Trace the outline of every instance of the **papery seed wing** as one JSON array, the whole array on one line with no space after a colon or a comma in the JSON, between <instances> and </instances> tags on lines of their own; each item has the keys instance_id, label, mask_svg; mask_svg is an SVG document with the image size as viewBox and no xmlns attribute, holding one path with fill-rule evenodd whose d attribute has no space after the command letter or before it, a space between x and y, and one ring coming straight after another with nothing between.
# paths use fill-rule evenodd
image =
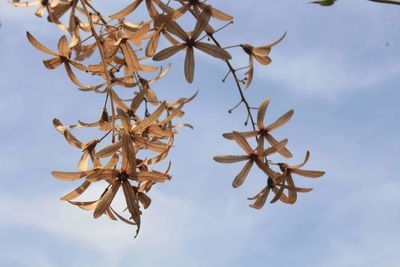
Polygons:
<instances>
[{"instance_id":1,"label":"papery seed wing","mask_svg":"<svg viewBox=\"0 0 400 267\"><path fill-rule=\"evenodd\" d=\"M172 56L186 47L186 45L184 44L179 44L168 48L164 49L160 51L155 55L153 56L153 60L155 61L159 61L164 60Z\"/></svg>"},{"instance_id":2,"label":"papery seed wing","mask_svg":"<svg viewBox=\"0 0 400 267\"><path fill-rule=\"evenodd\" d=\"M179 43L176 39L172 37L173 36L168 33L169 32L163 31L162 33L168 42L172 45L178 45Z\"/></svg>"},{"instance_id":3,"label":"papery seed wing","mask_svg":"<svg viewBox=\"0 0 400 267\"><path fill-rule=\"evenodd\" d=\"M125 218L118 213L110 206L110 210L117 216L117 218L126 223L131 225L135 225L137 224Z\"/></svg>"},{"instance_id":4,"label":"papery seed wing","mask_svg":"<svg viewBox=\"0 0 400 267\"><path fill-rule=\"evenodd\" d=\"M211 16L219 20L226 21L232 21L233 19L233 17L232 16L217 9L213 7L212 6L211 12Z\"/></svg>"},{"instance_id":5,"label":"papery seed wing","mask_svg":"<svg viewBox=\"0 0 400 267\"><path fill-rule=\"evenodd\" d=\"M273 179L275 176L276 178L276 173L268 166L267 165L267 164L260 161L261 160L257 160L255 161L257 166L266 174Z\"/></svg>"},{"instance_id":6,"label":"papery seed wing","mask_svg":"<svg viewBox=\"0 0 400 267\"><path fill-rule=\"evenodd\" d=\"M290 204L294 204L297 200L297 192L292 190L288 190L288 200ZM292 177L291 174L289 174L286 176L286 180L287 182L289 187L295 187L295 185Z\"/></svg>"},{"instance_id":7,"label":"papery seed wing","mask_svg":"<svg viewBox=\"0 0 400 267\"><path fill-rule=\"evenodd\" d=\"M174 138L172 134L169 142L165 150L158 155L158 156L148 159L147 158L144 162L144 164L148 165L152 165L157 163L165 159L169 152L170 148L171 148L174 141Z\"/></svg>"},{"instance_id":8,"label":"papery seed wing","mask_svg":"<svg viewBox=\"0 0 400 267\"><path fill-rule=\"evenodd\" d=\"M270 102L270 99L268 98L266 98L261 104L259 107L257 115L257 127L258 125L259 129L263 129L264 127L264 120L266 111L268 106Z\"/></svg>"},{"instance_id":9,"label":"papery seed wing","mask_svg":"<svg viewBox=\"0 0 400 267\"><path fill-rule=\"evenodd\" d=\"M298 169L303 167L309 160L310 156L310 152L308 151L307 151L304 159L302 163L297 165L289 166L287 167L290 169Z\"/></svg>"},{"instance_id":10,"label":"papery seed wing","mask_svg":"<svg viewBox=\"0 0 400 267\"><path fill-rule=\"evenodd\" d=\"M233 156L235 155L225 155L223 156L214 156L213 158L216 162L223 163L236 163L241 161L248 160L249 158L249 156L247 155Z\"/></svg>"},{"instance_id":11,"label":"papery seed wing","mask_svg":"<svg viewBox=\"0 0 400 267\"><path fill-rule=\"evenodd\" d=\"M170 64L169 63L166 69L165 67L164 71L162 67L161 66L159 74L154 78L148 81L148 84L154 83L156 81L164 77L170 70L172 65Z\"/></svg>"},{"instance_id":12,"label":"papery seed wing","mask_svg":"<svg viewBox=\"0 0 400 267\"><path fill-rule=\"evenodd\" d=\"M269 65L272 61L268 56L262 57L255 55L253 55L254 59L256 59L260 64L265 65Z\"/></svg>"},{"instance_id":13,"label":"papery seed wing","mask_svg":"<svg viewBox=\"0 0 400 267\"><path fill-rule=\"evenodd\" d=\"M300 170L302 169L292 169L291 172L304 177L313 178L318 178L324 175L326 173L322 171Z\"/></svg>"},{"instance_id":14,"label":"papery seed wing","mask_svg":"<svg viewBox=\"0 0 400 267\"><path fill-rule=\"evenodd\" d=\"M285 188L283 187L281 187L275 194L274 198L272 199L270 203L272 204L279 200L281 197Z\"/></svg>"},{"instance_id":15,"label":"papery seed wing","mask_svg":"<svg viewBox=\"0 0 400 267\"><path fill-rule=\"evenodd\" d=\"M247 139L248 138L250 138L258 135L258 131L252 131L248 132L237 132L238 134ZM233 138L234 133L233 132L231 133L225 133L224 132L223 137L229 140L232 140Z\"/></svg>"},{"instance_id":16,"label":"papery seed wing","mask_svg":"<svg viewBox=\"0 0 400 267\"><path fill-rule=\"evenodd\" d=\"M27 2L20 2L20 0L11 0L11 2L14 6L19 7L29 7L40 4L42 2L38 0L37 1Z\"/></svg>"},{"instance_id":17,"label":"papery seed wing","mask_svg":"<svg viewBox=\"0 0 400 267\"><path fill-rule=\"evenodd\" d=\"M145 54L147 57L152 57L157 49L160 37L160 33L161 29L160 28L150 40L147 45L146 49Z\"/></svg>"},{"instance_id":18,"label":"papery seed wing","mask_svg":"<svg viewBox=\"0 0 400 267\"><path fill-rule=\"evenodd\" d=\"M168 116L159 123L160 124L162 125L170 122L176 117L180 114L182 109L185 104L185 102L181 102L179 106L173 109Z\"/></svg>"},{"instance_id":19,"label":"papery seed wing","mask_svg":"<svg viewBox=\"0 0 400 267\"><path fill-rule=\"evenodd\" d=\"M61 180L69 181L73 181L78 180L94 172L96 170L87 170L89 171L77 172L70 172L58 171L54 171L51 173L53 176L54 177Z\"/></svg>"},{"instance_id":20,"label":"papery seed wing","mask_svg":"<svg viewBox=\"0 0 400 267\"><path fill-rule=\"evenodd\" d=\"M130 69L131 71L136 72L140 71L140 65L137 57L136 54L132 48L126 40L122 42L121 43L121 47L123 54L124 54L127 65Z\"/></svg>"},{"instance_id":21,"label":"papery seed wing","mask_svg":"<svg viewBox=\"0 0 400 267\"><path fill-rule=\"evenodd\" d=\"M120 11L109 16L112 19L122 19L124 18L131 13L140 5L143 0L136 0L126 7Z\"/></svg>"},{"instance_id":22,"label":"papery seed wing","mask_svg":"<svg viewBox=\"0 0 400 267\"><path fill-rule=\"evenodd\" d=\"M43 63L47 69L55 69L60 66L63 62L61 58L59 57L54 57L56 58L46 59L48 60L43 60Z\"/></svg>"},{"instance_id":23,"label":"papery seed wing","mask_svg":"<svg viewBox=\"0 0 400 267\"><path fill-rule=\"evenodd\" d=\"M139 207L137 194L134 192L132 187L129 181L123 181L122 184L123 189L128 209L131 215L131 217L136 224L137 226L136 237L138 233L140 228L141 220L140 218L141 214L140 207Z\"/></svg>"},{"instance_id":24,"label":"papery seed wing","mask_svg":"<svg viewBox=\"0 0 400 267\"><path fill-rule=\"evenodd\" d=\"M130 110L134 113L135 113L143 101L144 99L145 92L144 90L140 90L142 91L138 92L132 101L130 106Z\"/></svg>"},{"instance_id":25,"label":"papery seed wing","mask_svg":"<svg viewBox=\"0 0 400 267\"><path fill-rule=\"evenodd\" d=\"M81 142L67 130L66 129L63 133L66 140L70 145L79 149L83 149L83 146L82 142Z\"/></svg>"},{"instance_id":26,"label":"papery seed wing","mask_svg":"<svg viewBox=\"0 0 400 267\"><path fill-rule=\"evenodd\" d=\"M250 65L250 66L246 73L245 72L246 76L246 80L245 89L247 89L249 87L252 82L254 73L254 69L253 65ZM252 56L251 59L252 61Z\"/></svg>"},{"instance_id":27,"label":"papery seed wing","mask_svg":"<svg viewBox=\"0 0 400 267\"><path fill-rule=\"evenodd\" d=\"M256 201L253 204L249 205L251 207L257 209L261 209L265 204L267 198L270 191L270 188L267 186L259 193L257 199L256 197Z\"/></svg>"},{"instance_id":28,"label":"papery seed wing","mask_svg":"<svg viewBox=\"0 0 400 267\"><path fill-rule=\"evenodd\" d=\"M290 110L287 112L278 119L273 123L267 126L266 129L268 131L272 131L282 126L288 122L291 118L292 117L294 112L293 110Z\"/></svg>"},{"instance_id":29,"label":"papery seed wing","mask_svg":"<svg viewBox=\"0 0 400 267\"><path fill-rule=\"evenodd\" d=\"M35 37L28 32L26 32L27 36L28 39L31 44L37 49L43 52L54 56L57 57L59 56L59 54L49 49L38 41Z\"/></svg>"},{"instance_id":30,"label":"papery seed wing","mask_svg":"<svg viewBox=\"0 0 400 267\"><path fill-rule=\"evenodd\" d=\"M111 95L112 99L114 102L118 107L119 108L126 112L129 110L128 106L124 103L116 93L115 91L111 89Z\"/></svg>"},{"instance_id":31,"label":"papery seed wing","mask_svg":"<svg viewBox=\"0 0 400 267\"><path fill-rule=\"evenodd\" d=\"M167 180L171 180L171 176L167 174L156 171L151 171L149 172L138 172L137 175L137 180L140 182L145 182L149 181L154 182L161 183Z\"/></svg>"},{"instance_id":32,"label":"papery seed wing","mask_svg":"<svg viewBox=\"0 0 400 267\"><path fill-rule=\"evenodd\" d=\"M42 17L44 13L45 9L45 6L41 6L35 11L35 15L39 17Z\"/></svg>"},{"instance_id":33,"label":"papery seed wing","mask_svg":"<svg viewBox=\"0 0 400 267\"><path fill-rule=\"evenodd\" d=\"M191 5L192 4L188 3L181 6L181 7L175 10L174 11L171 16L172 20L176 20L182 16L184 14L190 9Z\"/></svg>"},{"instance_id":34,"label":"papery seed wing","mask_svg":"<svg viewBox=\"0 0 400 267\"><path fill-rule=\"evenodd\" d=\"M153 72L157 71L158 67L147 65L140 64L140 67L141 71L146 72Z\"/></svg>"},{"instance_id":35,"label":"papery seed wing","mask_svg":"<svg viewBox=\"0 0 400 267\"><path fill-rule=\"evenodd\" d=\"M249 144L244 137L237 132L233 132L232 135L233 140L235 140L238 145L249 155L253 153L254 151L250 146Z\"/></svg>"},{"instance_id":36,"label":"papery seed wing","mask_svg":"<svg viewBox=\"0 0 400 267\"><path fill-rule=\"evenodd\" d=\"M82 184L71 192L67 194L60 198L62 200L67 201L72 200L78 197L84 192L85 192L87 188L91 185L91 182L87 181L84 181Z\"/></svg>"},{"instance_id":37,"label":"papery seed wing","mask_svg":"<svg viewBox=\"0 0 400 267\"><path fill-rule=\"evenodd\" d=\"M203 10L197 18L197 22L195 26L194 30L191 37L193 39L191 40L196 40L200 35L206 28L210 20L211 16L211 9L209 6L205 5Z\"/></svg>"},{"instance_id":38,"label":"papery seed wing","mask_svg":"<svg viewBox=\"0 0 400 267\"><path fill-rule=\"evenodd\" d=\"M140 122L136 125L133 130L135 132L143 131L144 130L152 124L161 116L164 111L166 107L166 103L165 101L160 104L160 106L151 114L150 114L148 118Z\"/></svg>"},{"instance_id":39,"label":"papery seed wing","mask_svg":"<svg viewBox=\"0 0 400 267\"><path fill-rule=\"evenodd\" d=\"M126 133L129 133L132 127L130 119L128 114L123 110L119 108L117 108L117 112L122 125L122 127Z\"/></svg>"},{"instance_id":40,"label":"papery seed wing","mask_svg":"<svg viewBox=\"0 0 400 267\"><path fill-rule=\"evenodd\" d=\"M136 171L136 156L131 137L129 134L123 134L122 137L122 169L128 173L131 177Z\"/></svg>"},{"instance_id":41,"label":"papery seed wing","mask_svg":"<svg viewBox=\"0 0 400 267\"><path fill-rule=\"evenodd\" d=\"M257 151L256 149L258 157L259 157L263 158L260 160L265 161L265 158L263 156L264 149L264 145L265 141L263 136L261 136L258 138L257 147Z\"/></svg>"},{"instance_id":42,"label":"papery seed wing","mask_svg":"<svg viewBox=\"0 0 400 267\"><path fill-rule=\"evenodd\" d=\"M86 177L86 180L92 182L96 182L102 180L111 180L117 178L119 171L111 169L99 169Z\"/></svg>"},{"instance_id":43,"label":"papery seed wing","mask_svg":"<svg viewBox=\"0 0 400 267\"><path fill-rule=\"evenodd\" d=\"M202 42L196 42L195 45L196 48L214 57L224 60L229 60L231 59L231 55L225 50L215 45L210 44Z\"/></svg>"},{"instance_id":44,"label":"papery seed wing","mask_svg":"<svg viewBox=\"0 0 400 267\"><path fill-rule=\"evenodd\" d=\"M88 169L88 162L90 158L90 154L88 150L85 150L80 159L77 165L78 169L78 170L83 171L89 170Z\"/></svg>"},{"instance_id":45,"label":"papery seed wing","mask_svg":"<svg viewBox=\"0 0 400 267\"><path fill-rule=\"evenodd\" d=\"M286 204L293 204L290 200L288 196L286 195L284 194L286 193L282 193L279 200ZM277 194L279 190L278 187L273 187L272 190L275 194Z\"/></svg>"},{"instance_id":46,"label":"papery seed wing","mask_svg":"<svg viewBox=\"0 0 400 267\"><path fill-rule=\"evenodd\" d=\"M67 201L73 205L77 206L82 209L85 210L90 211L95 209L97 205L98 201L99 200L95 201L80 202L72 201Z\"/></svg>"},{"instance_id":47,"label":"papery seed wing","mask_svg":"<svg viewBox=\"0 0 400 267\"><path fill-rule=\"evenodd\" d=\"M104 167L104 169L111 169L115 168L119 161L119 157L118 153L115 153L110 160Z\"/></svg>"},{"instance_id":48,"label":"papery seed wing","mask_svg":"<svg viewBox=\"0 0 400 267\"><path fill-rule=\"evenodd\" d=\"M150 17L152 18L156 18L158 15L158 13L154 5L153 6L153 1L151 0L147 0L145 1L146 3L147 9Z\"/></svg>"},{"instance_id":49,"label":"papery seed wing","mask_svg":"<svg viewBox=\"0 0 400 267\"><path fill-rule=\"evenodd\" d=\"M109 207L117 192L121 184L121 182L119 179L115 179L111 184L111 188L108 189L100 199L95 209L94 214L94 218L97 218L104 214Z\"/></svg>"},{"instance_id":50,"label":"papery seed wing","mask_svg":"<svg viewBox=\"0 0 400 267\"><path fill-rule=\"evenodd\" d=\"M146 209L150 206L151 202L151 198L146 195L145 193L141 192L138 193L138 198L141 204L143 205L144 209Z\"/></svg>"},{"instance_id":51,"label":"papery seed wing","mask_svg":"<svg viewBox=\"0 0 400 267\"><path fill-rule=\"evenodd\" d=\"M116 221L117 221L117 219L114 214L111 210L110 208L111 206L105 211L105 213L111 220Z\"/></svg>"},{"instance_id":52,"label":"papery seed wing","mask_svg":"<svg viewBox=\"0 0 400 267\"><path fill-rule=\"evenodd\" d=\"M288 139L285 139L273 145L269 148L264 151L263 154L264 156L268 156L274 153L281 151L287 145L288 141Z\"/></svg>"},{"instance_id":53,"label":"papery seed wing","mask_svg":"<svg viewBox=\"0 0 400 267\"><path fill-rule=\"evenodd\" d=\"M292 153L285 147L278 151L279 155L280 153L283 157L287 158L291 158L292 157ZM268 134L264 135L265 138L272 146L278 143L278 142L272 135Z\"/></svg>"},{"instance_id":54,"label":"papery seed wing","mask_svg":"<svg viewBox=\"0 0 400 267\"><path fill-rule=\"evenodd\" d=\"M163 152L166 148L167 150L167 145L164 143L156 141L153 140L153 141L148 140L145 138L138 136L135 137L135 142L139 147L150 150L156 152Z\"/></svg>"},{"instance_id":55,"label":"papery seed wing","mask_svg":"<svg viewBox=\"0 0 400 267\"><path fill-rule=\"evenodd\" d=\"M285 185L280 185L280 186L285 188L286 189L291 190L296 192L305 193L309 192L313 190L312 188L303 188L293 187Z\"/></svg>"},{"instance_id":56,"label":"papery seed wing","mask_svg":"<svg viewBox=\"0 0 400 267\"><path fill-rule=\"evenodd\" d=\"M144 91L146 92L146 96L149 102L154 105L157 105L158 101L158 99L156 95L154 90L149 87Z\"/></svg>"},{"instance_id":57,"label":"papery seed wing","mask_svg":"<svg viewBox=\"0 0 400 267\"><path fill-rule=\"evenodd\" d=\"M185 77L187 81L187 82L191 83L193 82L195 66L194 52L193 47L189 46L190 47L187 47L185 59L184 69Z\"/></svg>"},{"instance_id":58,"label":"papery seed wing","mask_svg":"<svg viewBox=\"0 0 400 267\"><path fill-rule=\"evenodd\" d=\"M164 21L166 30L171 33L175 35L184 41L187 41L189 38L188 34L184 31L178 23L169 19L165 19Z\"/></svg>"},{"instance_id":59,"label":"papery seed wing","mask_svg":"<svg viewBox=\"0 0 400 267\"><path fill-rule=\"evenodd\" d=\"M78 80L76 76L72 70L70 64L66 62L64 62L64 65L67 73L71 81L81 89L88 90L92 90L95 88L91 86L84 85Z\"/></svg>"},{"instance_id":60,"label":"papery seed wing","mask_svg":"<svg viewBox=\"0 0 400 267\"><path fill-rule=\"evenodd\" d=\"M285 32L279 39L272 43L267 45L258 47L253 50L254 53L260 56L267 56L270 51L272 47L280 43L286 36L287 32Z\"/></svg>"},{"instance_id":61,"label":"papery seed wing","mask_svg":"<svg viewBox=\"0 0 400 267\"><path fill-rule=\"evenodd\" d=\"M59 40L58 45L58 49L61 55L69 59L70 51L67 39L65 35L63 35Z\"/></svg>"},{"instance_id":62,"label":"papery seed wing","mask_svg":"<svg viewBox=\"0 0 400 267\"><path fill-rule=\"evenodd\" d=\"M109 145L98 151L95 155L99 158L104 158L109 157L115 154L119 149L121 147L122 141L118 141L118 142L113 143Z\"/></svg>"},{"instance_id":63,"label":"papery seed wing","mask_svg":"<svg viewBox=\"0 0 400 267\"><path fill-rule=\"evenodd\" d=\"M250 160L245 164L245 165L243 168L235 178L232 184L233 187L236 188L243 184L244 181L248 175L250 171L252 166L253 166L254 161Z\"/></svg>"}]
</instances>

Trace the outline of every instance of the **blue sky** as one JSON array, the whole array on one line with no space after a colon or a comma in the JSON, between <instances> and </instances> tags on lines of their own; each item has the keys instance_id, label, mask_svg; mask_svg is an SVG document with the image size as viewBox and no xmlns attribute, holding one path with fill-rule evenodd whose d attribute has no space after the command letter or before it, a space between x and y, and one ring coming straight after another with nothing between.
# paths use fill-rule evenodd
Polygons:
<instances>
[{"instance_id":1,"label":"blue sky","mask_svg":"<svg viewBox=\"0 0 400 267\"><path fill-rule=\"evenodd\" d=\"M297 185L315 188L311 193L301 195L294 207L281 204L267 205L260 211L250 209L246 198L257 193L266 180L255 170L239 189L232 189L231 181L242 165L222 165L214 163L211 156L218 154L231 154L239 151L235 144L223 139L221 134L233 130L244 130L245 111L238 109L232 114L226 113L239 99L233 82L220 83L226 69L223 63L199 54L194 84L188 86L184 81L182 55L172 58L173 68L167 78L154 86L158 95L171 98L191 95L200 89L199 97L185 108L187 115L182 122L193 123L195 130L184 130L177 136L175 149L171 152L173 180L157 187L150 195L153 201L151 207L144 212L142 229L138 238L133 241L134 228L102 218L93 221L92 215L58 200L59 197L73 189L76 185L56 180L50 175L50 171L70 169L80 157L52 127L51 120L56 117L67 123L74 123L78 120L91 121L97 119L103 97L78 91L67 79L63 70L47 71L40 62L46 56L30 47L25 36L26 29L51 47L55 47L60 32L53 26L35 17L32 9L16 9L5 1L0 2L0 86L2 94L0 108L3 118L0 122L0 176L2 180L0 187L0 266L119 266L162 267L317 266L371 266L396 267L400 261L400 232L399 228L400 178L397 170L400 148L399 101L400 46L399 7L380 5L363 0L339 1L331 9L310 5L303 1L232 1L224 8L224 1L209 2L235 16L235 23L217 36L227 45L247 43L258 45L270 43L288 30L287 38L271 52L273 63L266 67L258 65L253 85L245 94L255 107L266 97L272 98L266 120L273 120L291 108L296 112L290 123L276 132L278 138L289 138L289 147L294 153L293 164L301 161L307 148L311 151L310 169L326 170L327 174L321 179L311 181L298 176ZM106 2L102 11L114 11L121 7ZM248 60L234 51L237 67ZM102 190L95 187L88 195L96 197Z\"/></svg>"}]
</instances>

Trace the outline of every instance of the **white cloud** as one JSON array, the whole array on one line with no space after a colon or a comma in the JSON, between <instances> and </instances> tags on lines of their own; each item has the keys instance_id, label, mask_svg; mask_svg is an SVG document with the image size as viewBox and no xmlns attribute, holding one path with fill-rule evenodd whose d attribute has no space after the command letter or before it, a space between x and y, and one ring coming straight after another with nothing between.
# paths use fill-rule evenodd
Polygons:
<instances>
[{"instance_id":1,"label":"white cloud","mask_svg":"<svg viewBox=\"0 0 400 267\"><path fill-rule=\"evenodd\" d=\"M112 262L116 262L129 247L137 253L144 252L143 247L149 249L149 247L167 254L173 251L180 251L182 240L186 234L188 220L193 217L194 210L188 201L165 195L153 190L151 195L154 203L144 212L142 229L137 240L133 239L136 228L120 222L115 222L103 217L93 221L92 213L81 210L67 203L62 203L52 196L39 197L28 200L23 198L16 198L4 195L0 197L0 213L9 215L0 224L18 226L31 226L47 233L59 239L75 242L78 246L89 247L96 250ZM103 191L98 187L92 191L98 194ZM179 211L179 218L175 217L172 211Z\"/></svg>"}]
</instances>

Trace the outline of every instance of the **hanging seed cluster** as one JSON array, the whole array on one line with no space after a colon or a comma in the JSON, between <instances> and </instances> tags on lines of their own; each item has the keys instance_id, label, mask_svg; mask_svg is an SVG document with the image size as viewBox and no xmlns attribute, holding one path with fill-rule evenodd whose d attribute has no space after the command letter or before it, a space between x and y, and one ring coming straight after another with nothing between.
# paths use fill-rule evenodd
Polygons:
<instances>
[{"instance_id":1,"label":"hanging seed cluster","mask_svg":"<svg viewBox=\"0 0 400 267\"><path fill-rule=\"evenodd\" d=\"M171 66L164 67L156 65L178 53L184 53L184 76L190 84L195 78L195 54L202 52L221 61L229 69L224 81L231 75L239 92L240 102L229 113L242 104L247 112L246 124L252 127L252 131L226 133L224 137L237 143L245 151L244 155L215 156L213 160L223 163L245 162L244 166L233 182L233 187L239 187L247 177L254 164L265 173L266 186L251 200L255 200L251 207L258 209L263 207L270 191L274 193L271 203L279 201L290 204L296 203L298 192L307 192L312 189L295 187L293 174L313 178L321 177L325 172L302 170L309 157L309 151L303 164L294 166L269 160L269 156L277 152L285 158L290 158L293 154L286 148L287 138L279 141L271 135L271 131L285 124L293 115L292 109L274 122L266 126L264 119L269 100L264 100L258 109L257 120L253 118L252 109L244 95L244 90L252 84L255 60L264 66L272 63L269 55L272 48L283 40L286 34L271 44L262 46L243 44L223 48L216 38L217 33L232 23L233 17L202 1L190 0L163 1L159 0L136 0L118 12L107 16L102 15L89 0L53 0L26 2L11 0L14 5L20 7L37 6L36 15L40 17L47 15L47 21L55 24L66 34L59 38L57 49L48 48L27 31L28 41L37 49L51 57L43 61L47 69L64 68L69 79L79 90L104 95L104 106L95 122L82 122L72 125L65 125L58 119L53 120L54 127L70 145L82 151L82 155L73 171L53 171L53 176L59 179L69 181L82 180L82 184L61 199L81 208L93 212L94 219L104 215L113 220L119 220L137 227L136 236L140 230L142 209L148 208L151 202L148 192L156 185L171 180L169 165L165 170L155 169L158 163L165 161L173 144L178 127L191 127L191 124L177 124L176 119L184 116L183 107L196 97L180 98L170 103L159 99L151 85L161 80L169 71ZM91 201L76 201L93 183L106 182L107 186L98 199ZM228 49L237 48L250 58L248 66L234 69ZM98 131L96 137L86 142L81 141L72 133L80 128L92 128ZM126 201L126 209L118 212L113 206L113 201L118 192L122 192ZM131 21L142 5L148 11L148 21ZM184 29L180 23L183 16L191 16L195 22L192 29ZM79 79L85 75L96 76L97 84L85 84ZM119 96L121 88L131 89L131 99L125 99ZM225 24L215 30L212 25L215 20ZM251 148L248 138L254 138L257 144L256 148ZM168 43L168 47L158 48L161 38ZM146 79L152 73L157 73Z\"/></svg>"}]
</instances>

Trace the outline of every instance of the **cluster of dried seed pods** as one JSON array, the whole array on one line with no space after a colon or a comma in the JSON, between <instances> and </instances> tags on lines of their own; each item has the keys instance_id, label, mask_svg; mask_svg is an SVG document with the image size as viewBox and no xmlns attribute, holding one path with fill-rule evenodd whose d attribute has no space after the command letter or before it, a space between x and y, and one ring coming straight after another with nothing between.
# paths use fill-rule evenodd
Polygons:
<instances>
[{"instance_id":1,"label":"cluster of dried seed pods","mask_svg":"<svg viewBox=\"0 0 400 267\"><path fill-rule=\"evenodd\" d=\"M275 163L268 159L268 156L277 153L286 158L291 158L292 154L286 147L288 140L284 139L280 141L276 140L271 134L271 132L287 123L291 118L294 112L290 110L275 121L267 126L264 125L264 119L267 108L271 100L267 99L263 101L258 110L257 119L257 129L247 132L237 132L227 133L223 135L226 139L233 140L247 153L243 155L236 156L232 155L220 156L215 156L214 160L221 163L234 163L243 161L247 161L244 167L235 178L233 182L233 187L237 188L242 184L248 175L254 163L267 175L267 184L257 195L248 199L256 201L249 206L258 209L263 207L270 191L274 191L275 195L270 202L273 203L279 200L288 204L294 204L297 199L297 192L308 192L312 190L308 188L299 188L295 186L292 174L296 174L302 176L310 178L319 178L325 174L321 171L313 171L300 169L306 164L309 158L309 152L307 151L305 160L302 164L294 166L290 166L285 163ZM256 136L257 142L257 146L254 150L246 139ZM277 173L271 167L276 165L279 169ZM269 147L265 148L265 140L269 143Z\"/></svg>"},{"instance_id":2,"label":"cluster of dried seed pods","mask_svg":"<svg viewBox=\"0 0 400 267\"><path fill-rule=\"evenodd\" d=\"M287 203L295 203L296 193L308 190L295 187L291 174L295 173L308 177L319 177L324 173L300 170L300 166L291 166L280 164L281 173L269 169L272 163L266 158L276 151L285 157L290 157L291 153L285 148L287 140L278 142L268 133L289 120L293 112L289 112L272 124L264 127L263 120L268 101L262 103L258 112L257 125L254 121L250 107L242 89L250 86L253 76L253 58L265 66L271 63L269 56L272 47L282 41L285 35L270 45L254 46L247 44L234 45L228 48L240 47L249 57L249 65L236 69L232 67L230 53L220 45L215 36L216 33L232 23L233 17L202 1L196 0L179 0L164 2L160 0L136 0L118 12L107 17L103 16L94 6L90 0L55 0L24 2L12 0L13 4L20 7L39 6L35 14L42 17L47 10L48 21L55 24L69 35L59 39L57 52L48 48L28 32L28 40L35 48L53 57L44 61L45 68L54 69L63 65L69 78L80 90L105 95L104 107L99 113L99 119L92 123L79 122L75 125L64 125L55 118L53 124L70 145L83 151L75 171L56 171L52 173L56 178L69 181L84 180L81 185L61 199L86 210L93 210L95 219L104 214L113 220L119 220L137 226L137 234L140 228L142 208L147 208L150 204L150 198L146 195L154 185L172 179L168 172L170 164L166 171L153 170L154 165L165 160L174 142L174 138L178 127L191 126L187 124L175 124L175 118L184 116L183 107L195 97L178 99L171 103L159 100L151 85L164 77L170 69L145 63L149 59L156 61L162 61L181 51L185 51L184 72L186 80L190 83L194 80L195 66L194 50L198 50L225 62L229 70L224 80L231 74L234 80L241 98L238 105L243 104L247 111L247 122L251 121L254 131L242 133L234 132L223 136L237 142L248 154L243 156L226 156L214 157L218 162L228 163L247 160L245 167L235 179L233 186L237 187L242 184L254 163L269 176L267 186L255 197L256 202L252 207L261 208L270 189L276 193L273 202L279 199ZM79 201L75 200L91 185L100 181L106 182L108 186L96 201ZM84 127L97 129L100 136L87 142L82 142L73 135L72 131ZM121 187L126 200L128 216L116 211L112 204L113 200ZM179 23L180 18L188 14L195 19L193 31L185 31ZM148 21L132 22L127 19L133 17L142 5L147 9ZM80 77L85 75L92 75L103 80L95 84L83 84ZM118 88L132 88L131 97L127 99L122 98ZM256 137L258 145L254 151L245 139L250 137ZM159 50L160 38L164 38L171 46ZM211 25L214 19L225 24L216 30ZM264 139L270 143L271 147L264 149ZM149 73L160 71L149 78ZM239 70L248 70L240 75ZM288 189L288 195L283 191Z\"/></svg>"}]
</instances>

